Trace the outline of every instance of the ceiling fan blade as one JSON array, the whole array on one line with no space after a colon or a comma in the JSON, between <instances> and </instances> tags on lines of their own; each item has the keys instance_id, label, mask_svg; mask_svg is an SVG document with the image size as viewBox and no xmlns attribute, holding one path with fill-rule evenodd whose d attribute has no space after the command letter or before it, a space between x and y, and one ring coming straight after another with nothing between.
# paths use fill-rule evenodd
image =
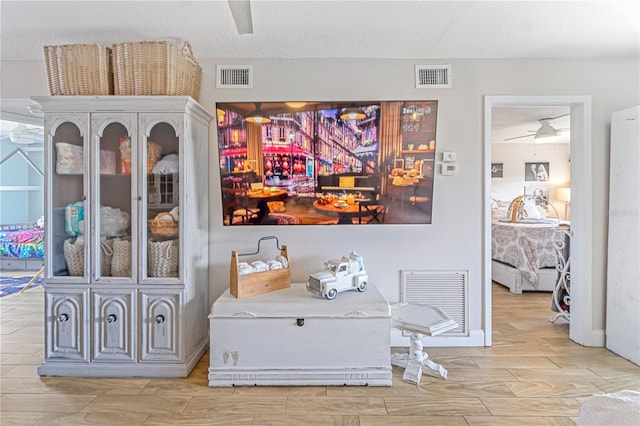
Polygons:
<instances>
[{"instance_id":1,"label":"ceiling fan blade","mask_svg":"<svg viewBox=\"0 0 640 426\"><path fill-rule=\"evenodd\" d=\"M553 120L567 116L571 115L569 114L571 113L565 113L567 114L563 114L555 117L549 118L546 119L548 120Z\"/></svg>"},{"instance_id":2,"label":"ceiling fan blade","mask_svg":"<svg viewBox=\"0 0 640 426\"><path fill-rule=\"evenodd\" d=\"M504 141L508 141L518 139L530 137L536 136L533 134L529 134L531 135L526 135L520 136L504 139Z\"/></svg>"},{"instance_id":3,"label":"ceiling fan blade","mask_svg":"<svg viewBox=\"0 0 640 426\"><path fill-rule=\"evenodd\" d=\"M253 30L252 21L250 0L227 0L238 32L238 34L253 34Z\"/></svg>"}]
</instances>

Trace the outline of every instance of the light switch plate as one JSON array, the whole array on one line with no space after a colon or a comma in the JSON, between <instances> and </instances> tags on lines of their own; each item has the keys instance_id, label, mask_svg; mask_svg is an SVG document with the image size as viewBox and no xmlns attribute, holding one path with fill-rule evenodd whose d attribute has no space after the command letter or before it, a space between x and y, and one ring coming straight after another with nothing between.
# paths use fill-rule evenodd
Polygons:
<instances>
[{"instance_id":1,"label":"light switch plate","mask_svg":"<svg viewBox=\"0 0 640 426\"><path fill-rule=\"evenodd\" d=\"M456 175L457 173L457 165L453 163L445 163L447 164L442 164L442 168L441 171L442 175Z\"/></svg>"},{"instance_id":2,"label":"light switch plate","mask_svg":"<svg viewBox=\"0 0 640 426\"><path fill-rule=\"evenodd\" d=\"M443 161L446 162L451 162L456 161L456 159L457 157L455 152L444 152L442 153L443 157Z\"/></svg>"}]
</instances>

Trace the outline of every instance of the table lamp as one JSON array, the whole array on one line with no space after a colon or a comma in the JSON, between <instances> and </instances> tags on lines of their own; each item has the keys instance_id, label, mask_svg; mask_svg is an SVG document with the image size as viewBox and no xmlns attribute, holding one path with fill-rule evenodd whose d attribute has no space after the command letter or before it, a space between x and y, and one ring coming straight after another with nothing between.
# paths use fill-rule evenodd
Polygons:
<instances>
[{"instance_id":1,"label":"table lamp","mask_svg":"<svg viewBox=\"0 0 640 426\"><path fill-rule=\"evenodd\" d=\"M557 194L556 196L557 200L565 203L564 214L564 219L566 222L567 218L567 214L568 206L570 204L571 200L571 188L567 187L565 188L558 188L557 190Z\"/></svg>"}]
</instances>

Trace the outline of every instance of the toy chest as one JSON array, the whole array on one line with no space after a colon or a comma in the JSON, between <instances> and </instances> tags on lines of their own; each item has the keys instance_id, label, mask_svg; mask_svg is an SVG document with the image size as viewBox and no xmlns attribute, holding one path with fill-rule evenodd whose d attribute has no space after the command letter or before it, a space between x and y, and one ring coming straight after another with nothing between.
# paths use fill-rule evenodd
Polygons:
<instances>
[{"instance_id":1,"label":"toy chest","mask_svg":"<svg viewBox=\"0 0 640 426\"><path fill-rule=\"evenodd\" d=\"M210 352L209 387L264 385L357 385L390 386L392 379L390 359L390 339L391 317L389 304L372 284L364 292L350 291L341 293L331 301L313 295L306 290L305 284L291 284L289 288L245 299L237 299L227 291L214 302L210 316Z\"/></svg>"}]
</instances>

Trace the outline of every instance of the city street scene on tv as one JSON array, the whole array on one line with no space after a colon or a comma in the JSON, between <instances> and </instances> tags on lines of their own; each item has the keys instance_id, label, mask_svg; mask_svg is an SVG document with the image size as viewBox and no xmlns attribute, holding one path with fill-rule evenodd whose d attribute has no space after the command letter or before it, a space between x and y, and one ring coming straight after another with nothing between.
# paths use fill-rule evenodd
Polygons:
<instances>
[{"instance_id":1,"label":"city street scene on tv","mask_svg":"<svg viewBox=\"0 0 640 426\"><path fill-rule=\"evenodd\" d=\"M216 104L223 221L225 226L259 225L406 224L431 224L433 203L433 187L438 101L370 101L366 102L237 102Z\"/></svg>"}]
</instances>

